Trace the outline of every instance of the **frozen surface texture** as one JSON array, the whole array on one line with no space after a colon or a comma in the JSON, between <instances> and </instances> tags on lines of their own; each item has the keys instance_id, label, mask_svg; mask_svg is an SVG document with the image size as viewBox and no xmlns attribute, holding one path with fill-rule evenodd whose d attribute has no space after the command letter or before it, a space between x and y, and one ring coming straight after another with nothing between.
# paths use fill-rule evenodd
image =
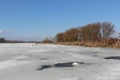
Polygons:
<instances>
[{"instance_id":1,"label":"frozen surface texture","mask_svg":"<svg viewBox=\"0 0 120 80\"><path fill-rule=\"evenodd\" d=\"M0 44L0 80L120 80L120 49L102 48L94 48L75 46L68 46L58 45L44 44L40 44L36 45L33 43L23 43L13 44L7 43L9 44Z\"/></svg>"}]
</instances>

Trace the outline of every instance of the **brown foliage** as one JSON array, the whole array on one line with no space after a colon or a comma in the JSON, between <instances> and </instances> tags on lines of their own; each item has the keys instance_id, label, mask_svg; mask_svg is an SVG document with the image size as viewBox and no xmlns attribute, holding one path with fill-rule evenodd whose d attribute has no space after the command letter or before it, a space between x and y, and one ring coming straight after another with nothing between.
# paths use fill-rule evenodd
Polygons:
<instances>
[{"instance_id":1,"label":"brown foliage","mask_svg":"<svg viewBox=\"0 0 120 80\"><path fill-rule=\"evenodd\" d=\"M110 37L115 31L114 27L116 27L114 25L108 22L104 22L102 23L101 24L101 29L100 33L101 31L101 36L103 40L106 39L110 38Z\"/></svg>"},{"instance_id":2,"label":"brown foliage","mask_svg":"<svg viewBox=\"0 0 120 80\"><path fill-rule=\"evenodd\" d=\"M96 23L89 24L85 26L76 28L72 28L68 30L66 30L66 31L62 33L58 33L56 36L56 41L59 42L69 42L84 41L94 42L98 41L96 42L104 40L108 40L115 31L114 29L114 25L108 22L98 23L100 22Z\"/></svg>"}]
</instances>

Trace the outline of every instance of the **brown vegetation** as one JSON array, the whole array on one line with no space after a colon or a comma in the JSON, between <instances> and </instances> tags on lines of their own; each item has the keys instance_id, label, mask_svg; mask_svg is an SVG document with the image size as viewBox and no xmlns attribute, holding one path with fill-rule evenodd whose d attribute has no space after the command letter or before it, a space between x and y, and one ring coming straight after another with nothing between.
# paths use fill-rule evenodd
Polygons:
<instances>
[{"instance_id":1,"label":"brown vegetation","mask_svg":"<svg viewBox=\"0 0 120 80\"><path fill-rule=\"evenodd\" d=\"M55 38L56 38L56 41L58 44L71 45L87 46L92 47L109 47L120 48L120 40L116 38L112 38L111 35L113 35L115 32L115 28L114 30L115 26L114 25L108 22L99 23L99 22L97 23L89 24L85 26L75 28L71 28L71 29L64 31L66 32L59 33L57 34Z\"/></svg>"},{"instance_id":2,"label":"brown vegetation","mask_svg":"<svg viewBox=\"0 0 120 80\"><path fill-rule=\"evenodd\" d=\"M5 43L5 39L4 38L0 38L0 43Z\"/></svg>"}]
</instances>

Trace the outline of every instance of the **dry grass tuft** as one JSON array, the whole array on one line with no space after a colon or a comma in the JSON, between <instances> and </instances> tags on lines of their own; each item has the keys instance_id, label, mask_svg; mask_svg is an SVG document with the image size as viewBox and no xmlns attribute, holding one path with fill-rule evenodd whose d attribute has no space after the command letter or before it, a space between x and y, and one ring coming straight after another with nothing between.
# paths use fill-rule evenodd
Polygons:
<instances>
[{"instance_id":1,"label":"dry grass tuft","mask_svg":"<svg viewBox=\"0 0 120 80\"><path fill-rule=\"evenodd\" d=\"M80 41L74 42L58 42L55 44L66 45L79 46L92 47L107 47L116 48L120 48L120 41L116 41L106 40L106 41L92 42L84 42L86 41L78 42Z\"/></svg>"}]
</instances>

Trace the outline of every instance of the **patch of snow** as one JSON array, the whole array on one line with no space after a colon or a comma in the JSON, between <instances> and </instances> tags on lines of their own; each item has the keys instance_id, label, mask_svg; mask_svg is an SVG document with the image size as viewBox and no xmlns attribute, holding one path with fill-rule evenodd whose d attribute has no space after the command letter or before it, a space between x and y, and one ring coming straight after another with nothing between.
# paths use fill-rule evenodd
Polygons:
<instances>
[{"instance_id":1,"label":"patch of snow","mask_svg":"<svg viewBox=\"0 0 120 80\"><path fill-rule=\"evenodd\" d=\"M76 66L80 64L76 62L75 62L71 65Z\"/></svg>"}]
</instances>

